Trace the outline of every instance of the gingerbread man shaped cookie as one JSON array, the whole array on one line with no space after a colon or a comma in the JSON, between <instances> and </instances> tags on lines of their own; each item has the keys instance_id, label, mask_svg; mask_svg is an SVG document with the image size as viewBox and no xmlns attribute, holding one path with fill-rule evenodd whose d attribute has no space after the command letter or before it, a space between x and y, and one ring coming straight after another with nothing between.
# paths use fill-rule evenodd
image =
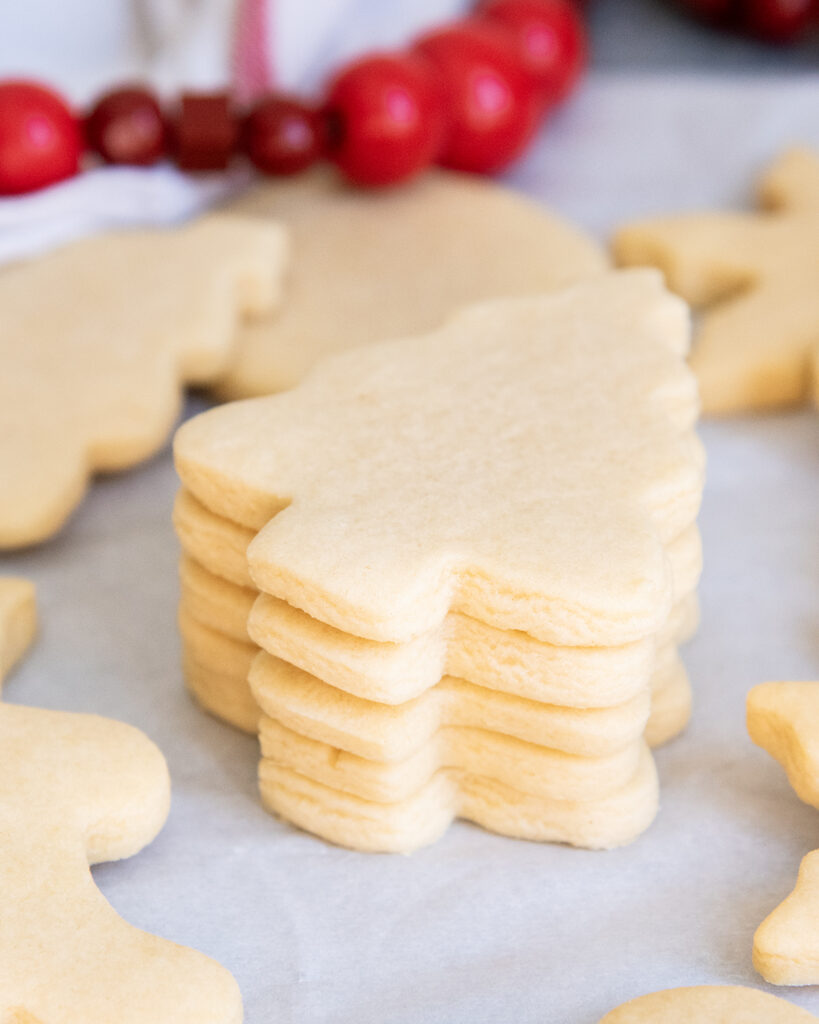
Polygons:
<instances>
[{"instance_id":1,"label":"gingerbread man shaped cookie","mask_svg":"<svg viewBox=\"0 0 819 1024\"><path fill-rule=\"evenodd\" d=\"M747 717L749 733L753 741L781 763L795 792L805 802L819 809L819 682L773 682L754 687L748 696ZM795 889L760 925L754 937L753 959L756 968L770 983L784 985L810 985L819 983L819 849L803 857Z\"/></svg>"},{"instance_id":2,"label":"gingerbread man shaped cookie","mask_svg":"<svg viewBox=\"0 0 819 1024\"><path fill-rule=\"evenodd\" d=\"M758 191L759 212L686 214L648 220L623 227L612 243L617 261L623 265L651 264L663 269L670 287L704 313L690 362L699 380L705 413L720 414L793 405L812 399L819 402L819 154L798 148L782 155L763 178Z\"/></svg>"},{"instance_id":3,"label":"gingerbread man shaped cookie","mask_svg":"<svg viewBox=\"0 0 819 1024\"><path fill-rule=\"evenodd\" d=\"M242 1008L237 984L225 969L201 954L138 930L121 919L96 887L88 865L132 856L155 837L168 814L170 790L167 768L161 753L143 734L129 726L99 717L0 704L0 1023L5 1024L241 1024ZM33 626L33 596L30 586L20 580L0 580L0 666L20 655Z\"/></svg>"}]
</instances>

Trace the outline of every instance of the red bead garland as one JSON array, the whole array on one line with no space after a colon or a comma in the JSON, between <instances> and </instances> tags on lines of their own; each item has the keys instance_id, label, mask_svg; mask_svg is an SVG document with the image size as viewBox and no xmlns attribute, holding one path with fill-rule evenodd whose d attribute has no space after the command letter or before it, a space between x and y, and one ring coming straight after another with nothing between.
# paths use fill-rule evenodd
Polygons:
<instances>
[{"instance_id":1,"label":"red bead garland","mask_svg":"<svg viewBox=\"0 0 819 1024\"><path fill-rule=\"evenodd\" d=\"M487 0L471 17L424 35L402 53L371 55L352 62L331 80L324 103L316 109L289 97L271 95L245 113L234 111L229 94L183 94L178 109L168 116L150 91L138 86L118 88L98 99L84 119L86 148L107 163L147 166L168 155L187 171L223 170L241 152L264 174L297 174L322 157L332 160L352 183L378 187L407 180L437 161L448 167L487 174L502 169L523 152L543 116L570 91L585 63L585 37L581 19L572 0ZM58 95L35 84L0 83L0 195L31 191L70 177L78 168L83 140L76 120Z\"/></svg>"}]
</instances>

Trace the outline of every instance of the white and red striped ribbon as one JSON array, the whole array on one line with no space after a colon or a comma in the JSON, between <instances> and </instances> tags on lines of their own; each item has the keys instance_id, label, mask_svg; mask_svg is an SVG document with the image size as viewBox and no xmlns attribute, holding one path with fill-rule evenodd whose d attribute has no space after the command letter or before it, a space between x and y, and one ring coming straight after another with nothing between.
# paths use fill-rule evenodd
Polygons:
<instances>
[{"instance_id":1,"label":"white and red striped ribbon","mask_svg":"<svg viewBox=\"0 0 819 1024\"><path fill-rule=\"evenodd\" d=\"M273 84L271 61L272 41L270 31L272 20L270 0L238 0L232 57L232 89L236 101L243 105L253 102L270 90Z\"/></svg>"}]
</instances>

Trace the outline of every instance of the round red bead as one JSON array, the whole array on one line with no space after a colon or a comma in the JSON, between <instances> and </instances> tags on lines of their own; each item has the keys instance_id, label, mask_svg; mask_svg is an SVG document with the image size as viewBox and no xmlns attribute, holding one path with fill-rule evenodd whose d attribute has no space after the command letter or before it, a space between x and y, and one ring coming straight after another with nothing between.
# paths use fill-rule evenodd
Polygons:
<instances>
[{"instance_id":1,"label":"round red bead","mask_svg":"<svg viewBox=\"0 0 819 1024\"><path fill-rule=\"evenodd\" d=\"M499 170L519 156L533 135L539 117L539 103L529 77L522 67L516 48L505 30L483 19L468 19L425 35L415 43L415 48L433 63L441 79L447 117L446 141L440 162L446 166L466 171L488 173Z\"/></svg>"},{"instance_id":2,"label":"round red bead","mask_svg":"<svg viewBox=\"0 0 819 1024\"><path fill-rule=\"evenodd\" d=\"M154 164L164 155L166 140L166 127L158 101L150 91L139 87L125 87L108 93L99 99L87 116L85 124L87 142L106 162L114 164L128 164L146 166Z\"/></svg>"},{"instance_id":3,"label":"round red bead","mask_svg":"<svg viewBox=\"0 0 819 1024\"><path fill-rule=\"evenodd\" d=\"M417 55L378 54L359 60L340 72L330 85L325 108L329 128L328 155L352 182L367 185L387 185L408 179L432 163L441 149L445 122L441 96L436 78L429 64Z\"/></svg>"},{"instance_id":4,"label":"round red bead","mask_svg":"<svg viewBox=\"0 0 819 1024\"><path fill-rule=\"evenodd\" d=\"M585 30L580 16L570 0L490 0L480 8L482 15L506 27L513 39L522 63L545 107L567 96L583 69L586 58Z\"/></svg>"},{"instance_id":5,"label":"round red bead","mask_svg":"<svg viewBox=\"0 0 819 1024\"><path fill-rule=\"evenodd\" d=\"M82 150L82 137L78 122L63 99L55 92L35 82L20 80L11 80L0 83L0 195L22 194L53 184L76 174Z\"/></svg>"},{"instance_id":6,"label":"round red bead","mask_svg":"<svg viewBox=\"0 0 819 1024\"><path fill-rule=\"evenodd\" d=\"M256 167L265 174L280 175L291 175L304 170L318 160L322 153L324 138L323 122L316 110L289 98L275 96L258 101L245 120L243 138L245 152Z\"/></svg>"}]
</instances>

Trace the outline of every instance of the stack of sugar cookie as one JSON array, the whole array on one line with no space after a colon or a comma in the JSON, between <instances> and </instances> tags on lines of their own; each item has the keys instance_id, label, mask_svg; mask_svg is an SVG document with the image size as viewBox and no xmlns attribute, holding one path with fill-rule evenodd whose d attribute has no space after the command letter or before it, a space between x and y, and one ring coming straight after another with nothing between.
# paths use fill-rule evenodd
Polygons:
<instances>
[{"instance_id":1,"label":"stack of sugar cookie","mask_svg":"<svg viewBox=\"0 0 819 1024\"><path fill-rule=\"evenodd\" d=\"M685 306L666 292L654 271L610 273L550 296L501 300L468 308L431 334L357 349L327 360L290 393L223 406L187 422L176 436L175 455L183 485L174 514L183 549L181 621L187 683L205 707L234 724L261 732L261 792L268 808L331 841L361 849L407 851L435 840L457 815L504 834L605 848L630 841L652 821L657 805L657 780L648 746L673 736L688 720L690 694L676 648L695 628L700 552L696 521L703 480L703 454L695 435L697 389L685 363L689 330Z\"/></svg>"}]
</instances>

